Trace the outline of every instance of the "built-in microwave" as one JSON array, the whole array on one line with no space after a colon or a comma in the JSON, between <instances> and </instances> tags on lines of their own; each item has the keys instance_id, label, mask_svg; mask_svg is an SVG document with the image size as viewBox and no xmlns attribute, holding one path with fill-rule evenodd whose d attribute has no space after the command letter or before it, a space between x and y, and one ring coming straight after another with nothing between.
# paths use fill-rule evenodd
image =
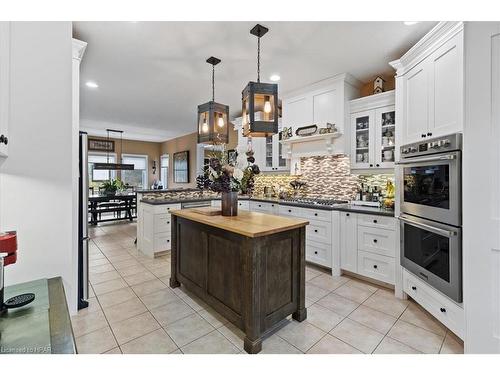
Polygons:
<instances>
[{"instance_id":1,"label":"built-in microwave","mask_svg":"<svg viewBox=\"0 0 500 375\"><path fill-rule=\"evenodd\" d=\"M426 141L412 144L401 147L401 159L398 163L398 174L400 190L401 212L460 227L462 221L461 212L461 134L455 134L445 137L437 138L431 141Z\"/></svg>"}]
</instances>

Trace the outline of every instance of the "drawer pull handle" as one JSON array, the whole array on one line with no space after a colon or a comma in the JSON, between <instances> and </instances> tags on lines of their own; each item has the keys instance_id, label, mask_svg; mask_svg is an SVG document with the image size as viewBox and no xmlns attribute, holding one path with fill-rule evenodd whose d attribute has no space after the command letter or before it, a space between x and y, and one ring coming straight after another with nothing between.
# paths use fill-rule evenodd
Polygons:
<instances>
[{"instance_id":1,"label":"drawer pull handle","mask_svg":"<svg viewBox=\"0 0 500 375\"><path fill-rule=\"evenodd\" d=\"M412 286L411 289L415 291L417 290L417 287L416 286Z\"/></svg>"},{"instance_id":2,"label":"drawer pull handle","mask_svg":"<svg viewBox=\"0 0 500 375\"><path fill-rule=\"evenodd\" d=\"M169 240L167 240L167 243L171 241Z\"/></svg>"},{"instance_id":3,"label":"drawer pull handle","mask_svg":"<svg viewBox=\"0 0 500 375\"><path fill-rule=\"evenodd\" d=\"M170 224L169 220L168 222L167 220L167 224Z\"/></svg>"},{"instance_id":4,"label":"drawer pull handle","mask_svg":"<svg viewBox=\"0 0 500 375\"><path fill-rule=\"evenodd\" d=\"M446 309L442 307L441 306L440 311L443 313L447 312L446 311Z\"/></svg>"},{"instance_id":5,"label":"drawer pull handle","mask_svg":"<svg viewBox=\"0 0 500 375\"><path fill-rule=\"evenodd\" d=\"M376 243L379 241L377 239L373 239L373 242Z\"/></svg>"},{"instance_id":6,"label":"drawer pull handle","mask_svg":"<svg viewBox=\"0 0 500 375\"><path fill-rule=\"evenodd\" d=\"M288 212L292 212L293 211L289 209Z\"/></svg>"},{"instance_id":7,"label":"drawer pull handle","mask_svg":"<svg viewBox=\"0 0 500 375\"><path fill-rule=\"evenodd\" d=\"M316 229L313 231L316 233L318 233L318 230Z\"/></svg>"},{"instance_id":8,"label":"drawer pull handle","mask_svg":"<svg viewBox=\"0 0 500 375\"><path fill-rule=\"evenodd\" d=\"M273 207L274 207L274 204L270 205Z\"/></svg>"},{"instance_id":9,"label":"drawer pull handle","mask_svg":"<svg viewBox=\"0 0 500 375\"><path fill-rule=\"evenodd\" d=\"M318 252L317 251L314 252L317 256Z\"/></svg>"},{"instance_id":10,"label":"drawer pull handle","mask_svg":"<svg viewBox=\"0 0 500 375\"><path fill-rule=\"evenodd\" d=\"M262 207L260 204L257 206Z\"/></svg>"},{"instance_id":11,"label":"drawer pull handle","mask_svg":"<svg viewBox=\"0 0 500 375\"><path fill-rule=\"evenodd\" d=\"M373 220L373 223L377 223L378 222L375 218L375 220Z\"/></svg>"},{"instance_id":12,"label":"drawer pull handle","mask_svg":"<svg viewBox=\"0 0 500 375\"><path fill-rule=\"evenodd\" d=\"M347 212L346 216L350 216L349 212L348 214Z\"/></svg>"},{"instance_id":13,"label":"drawer pull handle","mask_svg":"<svg viewBox=\"0 0 500 375\"><path fill-rule=\"evenodd\" d=\"M318 214L316 213L313 214L316 216L318 216Z\"/></svg>"},{"instance_id":14,"label":"drawer pull handle","mask_svg":"<svg viewBox=\"0 0 500 375\"><path fill-rule=\"evenodd\" d=\"M373 264L373 268L376 269L379 267L375 264L374 266Z\"/></svg>"}]
</instances>

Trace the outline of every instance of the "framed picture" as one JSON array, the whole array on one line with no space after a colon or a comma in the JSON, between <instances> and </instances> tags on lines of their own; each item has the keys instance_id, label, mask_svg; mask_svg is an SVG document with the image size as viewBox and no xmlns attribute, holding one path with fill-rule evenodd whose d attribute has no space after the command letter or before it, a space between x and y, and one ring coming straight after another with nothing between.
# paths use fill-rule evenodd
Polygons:
<instances>
[{"instance_id":1,"label":"framed picture","mask_svg":"<svg viewBox=\"0 0 500 375\"><path fill-rule=\"evenodd\" d=\"M189 183L189 178L190 174L189 167L189 151L178 152L173 154L173 174L175 183Z\"/></svg>"},{"instance_id":2,"label":"framed picture","mask_svg":"<svg viewBox=\"0 0 500 375\"><path fill-rule=\"evenodd\" d=\"M115 148L113 140L101 139L90 139L89 137L88 142L88 150L91 151L95 151L114 152Z\"/></svg>"}]
</instances>

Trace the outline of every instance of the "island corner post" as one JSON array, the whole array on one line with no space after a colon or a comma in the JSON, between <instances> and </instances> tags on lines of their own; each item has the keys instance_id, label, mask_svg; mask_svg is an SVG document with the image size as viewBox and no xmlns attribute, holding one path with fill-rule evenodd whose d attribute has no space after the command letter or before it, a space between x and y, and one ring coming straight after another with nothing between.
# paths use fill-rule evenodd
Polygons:
<instances>
[{"instance_id":1,"label":"island corner post","mask_svg":"<svg viewBox=\"0 0 500 375\"><path fill-rule=\"evenodd\" d=\"M239 328L245 333L244 344L245 351L253 354L261 351L263 338L280 328L282 321L291 314L294 320L303 321L307 316L305 305L305 228L308 221L251 212L243 212L238 216L241 222L234 218L210 217L184 210L172 211L172 234L170 287L175 288L182 284L190 291ZM272 222L273 228L264 230L263 221ZM253 226L254 221L259 221L260 226Z\"/></svg>"}]
</instances>

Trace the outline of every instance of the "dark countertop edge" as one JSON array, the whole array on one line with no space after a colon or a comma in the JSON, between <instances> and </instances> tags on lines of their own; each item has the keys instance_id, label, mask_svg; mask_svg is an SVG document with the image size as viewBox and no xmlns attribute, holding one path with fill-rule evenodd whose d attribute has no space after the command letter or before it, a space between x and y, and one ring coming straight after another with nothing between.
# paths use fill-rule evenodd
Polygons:
<instances>
[{"instance_id":1,"label":"dark countertop edge","mask_svg":"<svg viewBox=\"0 0 500 375\"><path fill-rule=\"evenodd\" d=\"M76 345L70 317L67 305L63 282L61 277L55 277L47 280L48 282L49 296L49 318L51 342L51 350L52 354L76 354Z\"/></svg>"},{"instance_id":2,"label":"dark countertop edge","mask_svg":"<svg viewBox=\"0 0 500 375\"><path fill-rule=\"evenodd\" d=\"M362 206L347 204L332 206L311 205L309 204L289 202L284 202L276 198L254 198L243 197L237 199L242 200L248 200L269 203L275 203L280 205L284 205L332 211L338 211L351 212L365 214L394 217L394 210L366 206ZM139 202L147 204L154 205L175 204L182 203L199 202L215 200L220 200L220 197L216 197L212 198L192 198L173 200L153 200L143 199Z\"/></svg>"},{"instance_id":3,"label":"dark countertop edge","mask_svg":"<svg viewBox=\"0 0 500 375\"><path fill-rule=\"evenodd\" d=\"M199 191L199 189L193 188L180 188L178 189L149 189L137 190L134 192L139 193L161 193L174 192L172 193L179 192L188 192Z\"/></svg>"}]
</instances>

